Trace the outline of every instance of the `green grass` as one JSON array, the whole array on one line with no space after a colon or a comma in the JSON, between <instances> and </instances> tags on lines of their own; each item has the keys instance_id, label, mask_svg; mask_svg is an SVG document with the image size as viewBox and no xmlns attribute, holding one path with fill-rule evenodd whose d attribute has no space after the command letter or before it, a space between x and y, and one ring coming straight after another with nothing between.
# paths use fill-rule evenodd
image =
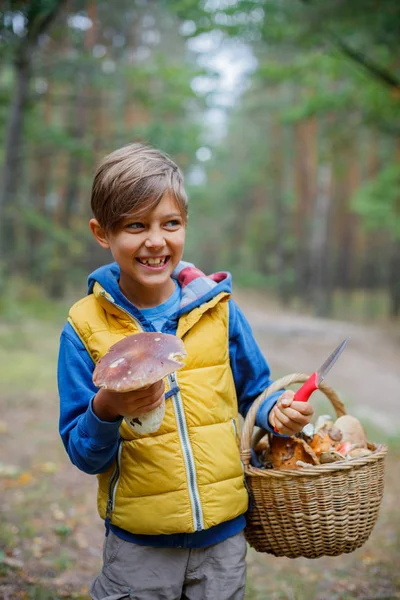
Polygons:
<instances>
[{"instance_id":1,"label":"green grass","mask_svg":"<svg viewBox=\"0 0 400 600\"><path fill-rule=\"evenodd\" d=\"M19 529L14 525L10 523L1 521L0 524L0 548L9 549L14 548L17 542L17 533L19 533ZM0 556L0 564L1 562L1 554Z\"/></svg>"},{"instance_id":2,"label":"green grass","mask_svg":"<svg viewBox=\"0 0 400 600\"><path fill-rule=\"evenodd\" d=\"M39 286L14 276L1 291L0 300L0 319L9 323L13 322L16 323L24 319L35 319L46 322L55 323L62 323L66 318L69 306L86 292L84 291L74 292L70 295L71 297L64 300L53 300L46 297L44 290Z\"/></svg>"},{"instance_id":3,"label":"green grass","mask_svg":"<svg viewBox=\"0 0 400 600\"><path fill-rule=\"evenodd\" d=\"M19 589L13 588L13 596L2 596L0 597L15 600L87 600L88 596L86 592L82 593L78 592L68 592L58 591L49 586L39 583L33 583L20 581ZM0 576L7 578L10 574L10 569L1 570L1 563L0 566Z\"/></svg>"},{"instance_id":4,"label":"green grass","mask_svg":"<svg viewBox=\"0 0 400 600\"><path fill-rule=\"evenodd\" d=\"M59 338L62 326L52 322L43 322L25 319L21 322L12 322L6 325L0 325L0 361L2 365L1 385L4 398L10 392L15 399L21 393L28 391L30 396L55 389L56 366Z\"/></svg>"},{"instance_id":5,"label":"green grass","mask_svg":"<svg viewBox=\"0 0 400 600\"><path fill-rule=\"evenodd\" d=\"M333 294L332 317L345 320L368 322L370 320L375 321L380 320L384 320L388 317L390 308L390 298L387 290L355 290L350 292L337 290Z\"/></svg>"}]
</instances>

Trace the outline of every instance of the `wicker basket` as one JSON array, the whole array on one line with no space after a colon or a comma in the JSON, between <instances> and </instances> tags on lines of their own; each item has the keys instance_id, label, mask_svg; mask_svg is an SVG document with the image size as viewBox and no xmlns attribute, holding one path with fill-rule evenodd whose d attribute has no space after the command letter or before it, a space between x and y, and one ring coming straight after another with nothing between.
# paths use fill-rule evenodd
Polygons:
<instances>
[{"instance_id":1,"label":"wicker basket","mask_svg":"<svg viewBox=\"0 0 400 600\"><path fill-rule=\"evenodd\" d=\"M371 444L367 445L373 452L370 456L327 464L287 470L271 469L263 470L250 465L250 448L257 409L268 395L294 383L304 383L310 376L303 374L293 374L276 381L257 398L246 417L241 437L241 455L250 496L250 502L245 533L248 543L258 551L272 554L276 556L317 558L323 556L335 556L356 550L368 539L376 521L383 493L384 477L384 462L387 451L387 446ZM320 388L331 402L338 417L346 413L343 404L332 389L322 382Z\"/></svg>"}]
</instances>

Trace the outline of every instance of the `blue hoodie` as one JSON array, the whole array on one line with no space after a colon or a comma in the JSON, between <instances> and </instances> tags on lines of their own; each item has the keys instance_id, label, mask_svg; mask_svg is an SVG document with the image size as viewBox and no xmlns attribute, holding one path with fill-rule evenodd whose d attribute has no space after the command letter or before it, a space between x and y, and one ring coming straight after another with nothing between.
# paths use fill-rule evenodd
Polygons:
<instances>
[{"instance_id":1,"label":"blue hoodie","mask_svg":"<svg viewBox=\"0 0 400 600\"><path fill-rule=\"evenodd\" d=\"M82 342L71 325L67 322L61 334L58 367L58 383L60 399L60 414L59 429L62 440L72 463L85 473L94 474L103 472L113 463L118 445L121 419L111 422L103 422L92 411L92 400L98 390L92 381L94 364ZM239 413L245 417L254 399L271 384L270 370L254 338L249 324L236 303L230 298L229 303L229 347L230 361L238 399ZM188 263L181 262L172 275L182 287L182 297L180 309L164 325L162 332L175 334L179 317L222 292L231 293L231 276L227 273L218 273L208 278ZM163 535L134 535L111 525L114 532L121 537L136 544L164 547L202 547L216 543L233 535L245 527L245 519L243 515L204 531L187 534ZM144 331L154 331L154 327L135 306L126 299L119 287L119 266L114 263L100 268L90 275L88 281L88 294L92 293L94 284L97 280L119 306L126 310L139 321ZM278 392L263 402L257 413L257 425L271 432L268 420L269 412L282 392ZM189 278L185 277L185 273L189 273Z\"/></svg>"}]
</instances>

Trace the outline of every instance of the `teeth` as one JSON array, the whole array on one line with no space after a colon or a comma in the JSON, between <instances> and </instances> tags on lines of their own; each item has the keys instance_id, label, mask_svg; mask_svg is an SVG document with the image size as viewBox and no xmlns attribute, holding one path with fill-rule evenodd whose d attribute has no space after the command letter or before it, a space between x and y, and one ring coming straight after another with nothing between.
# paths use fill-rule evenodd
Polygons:
<instances>
[{"instance_id":1,"label":"teeth","mask_svg":"<svg viewBox=\"0 0 400 600\"><path fill-rule=\"evenodd\" d=\"M142 264L147 264L153 266L159 266L165 263L165 258L149 258L147 259L140 259L140 262L144 263Z\"/></svg>"}]
</instances>

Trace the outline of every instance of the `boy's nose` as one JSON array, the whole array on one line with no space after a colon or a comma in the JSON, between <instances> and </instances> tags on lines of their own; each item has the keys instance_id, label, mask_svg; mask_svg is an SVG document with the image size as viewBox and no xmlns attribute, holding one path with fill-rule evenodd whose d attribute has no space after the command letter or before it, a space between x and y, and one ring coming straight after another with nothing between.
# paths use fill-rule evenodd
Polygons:
<instances>
[{"instance_id":1,"label":"boy's nose","mask_svg":"<svg viewBox=\"0 0 400 600\"><path fill-rule=\"evenodd\" d=\"M148 248L159 248L164 247L166 243L164 238L162 234L160 233L154 233L152 234L150 233L147 238L145 242L145 246Z\"/></svg>"}]
</instances>

